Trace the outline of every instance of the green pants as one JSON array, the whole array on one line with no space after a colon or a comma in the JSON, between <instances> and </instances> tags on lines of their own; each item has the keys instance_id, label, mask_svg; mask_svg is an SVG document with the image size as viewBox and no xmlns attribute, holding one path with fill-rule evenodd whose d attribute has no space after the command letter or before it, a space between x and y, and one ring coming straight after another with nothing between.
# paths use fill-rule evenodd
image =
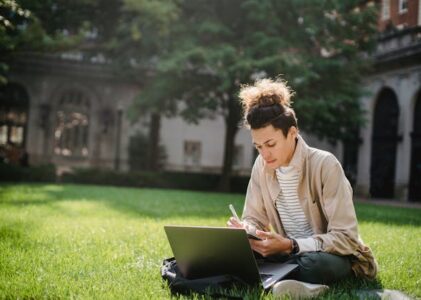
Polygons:
<instances>
[{"instance_id":1,"label":"green pants","mask_svg":"<svg viewBox=\"0 0 421 300\"><path fill-rule=\"evenodd\" d=\"M284 262L298 265L298 268L289 274L285 279L293 279L311 283L324 284L328 284L339 281L345 278L353 275L350 258L349 256L340 256L322 252L307 252L299 255L276 255L266 258L265 260L276 262ZM257 260L262 258L259 254L255 253Z\"/></svg>"},{"instance_id":2,"label":"green pants","mask_svg":"<svg viewBox=\"0 0 421 300\"><path fill-rule=\"evenodd\" d=\"M286 263L298 264L298 268L291 273L286 279L293 279L310 283L325 284L329 284L343 279L352 275L350 256L340 256L322 252L308 252L299 255L289 256L286 259Z\"/></svg>"}]
</instances>

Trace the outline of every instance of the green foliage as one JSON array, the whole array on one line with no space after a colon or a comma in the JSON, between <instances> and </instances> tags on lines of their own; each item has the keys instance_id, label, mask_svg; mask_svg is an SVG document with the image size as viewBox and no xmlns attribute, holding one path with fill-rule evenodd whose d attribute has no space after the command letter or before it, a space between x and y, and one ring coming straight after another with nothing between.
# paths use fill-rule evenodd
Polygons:
<instances>
[{"instance_id":1,"label":"green foliage","mask_svg":"<svg viewBox=\"0 0 421 300\"><path fill-rule=\"evenodd\" d=\"M259 74L272 77L282 74L297 92L295 105L302 128L332 141L346 138L355 127L362 123L363 119L358 99L361 94L361 74L369 64L362 57L361 53L371 49L376 28L377 11L375 6L363 5L361 1L317 0L260 1L256 0L207 1L203 0L155 0L151 1L125 0L81 0L75 1L55 0L41 1L19 0L3 0L1 4L0 35L0 51L10 53L19 49L42 49L57 50L77 47L85 52L104 51L112 60L118 72L143 83L145 88L135 103L135 116L147 111L161 112L173 115L178 113L192 123L214 113L223 113L227 120L227 126L237 126L240 116L236 95L240 84L252 82ZM3 57L0 66L4 80L7 64ZM186 103L180 107L175 103L181 99Z\"/></svg>"},{"instance_id":2,"label":"green foliage","mask_svg":"<svg viewBox=\"0 0 421 300\"><path fill-rule=\"evenodd\" d=\"M371 49L376 28L377 12L376 7L357 0L344 1L336 0L268 0L264 1L256 0L151 0L80 0L74 1L58 0L36 1L26 0L14 1L2 1L0 31L0 52L5 48L9 54L19 49L35 49L62 50L71 47L87 53L105 53L115 67L116 73L142 85L142 93L138 96L130 113L133 120L146 113L162 114L169 116L178 114L190 122L197 123L200 119L221 113L225 119L226 127L224 174L229 174L234 140L241 118L241 113L237 95L240 85L250 83L260 77L274 77L282 74L296 92L295 105L300 127L332 142L339 140L353 140L356 129L365 119L358 101L361 94L361 76L370 64L363 54ZM5 81L4 75L8 67L3 55L0 64L0 81ZM155 137L154 144L160 140Z\"/></svg>"},{"instance_id":3,"label":"green foliage","mask_svg":"<svg viewBox=\"0 0 421 300\"><path fill-rule=\"evenodd\" d=\"M165 0L152 0L148 1L142 0L125 0L123 1L118 1L121 5L116 22L114 24L113 35L109 36L104 39L103 49L107 55L113 60L115 69L119 75L132 80L137 80L145 84L150 84L149 80L150 72L154 69L156 60L166 48L166 42L170 35L172 23L178 16L177 1Z\"/></svg>"},{"instance_id":4,"label":"green foliage","mask_svg":"<svg viewBox=\"0 0 421 300\"><path fill-rule=\"evenodd\" d=\"M249 83L259 76L275 77L282 73L296 92L295 105L302 129L333 141L347 138L355 127L362 124L364 118L358 100L361 95L361 76L369 64L362 54L370 50L373 46L377 15L376 7L369 5L362 6L360 1L259 1L255 0L211 1L176 1L173 18L170 23L170 34L159 36L160 48L154 48L155 67L151 82L147 84L137 102L141 112L147 107L159 107L158 111L166 111L172 114L179 113L188 121L195 122L213 112L222 113L228 117L230 110L239 110L235 97L240 84ZM240 114L236 113L236 118L228 122L227 126L237 126ZM185 104L177 111L174 102L181 99ZM145 55L139 51L138 56Z\"/></svg>"},{"instance_id":5,"label":"green foliage","mask_svg":"<svg viewBox=\"0 0 421 300\"><path fill-rule=\"evenodd\" d=\"M122 2L119 0L79 0L75 1L55 0L40 1L20 0L21 4L32 12L35 20L39 24L43 31L43 44L37 49L51 52L64 51L79 51L83 53L85 57L94 56L99 53L103 54L109 42L115 35L118 22L122 12Z\"/></svg>"},{"instance_id":6,"label":"green foliage","mask_svg":"<svg viewBox=\"0 0 421 300\"><path fill-rule=\"evenodd\" d=\"M89 32L100 27L102 29L101 25L110 24L109 22L99 22L94 26L92 22L99 21L99 16L104 16L103 11L111 11L101 9L102 2L81 0L79 1L57 1L51 0L47 1L13 0L2 0L0 3L0 51L1 55L0 64L0 84L5 84L10 63L15 55L23 51L55 51L72 49L83 46L88 53L90 47L86 45L87 37ZM92 12L95 12L96 19L92 18ZM110 6L111 1L105 1L109 4L106 7Z\"/></svg>"},{"instance_id":7,"label":"green foliage","mask_svg":"<svg viewBox=\"0 0 421 300\"><path fill-rule=\"evenodd\" d=\"M143 90L135 102L132 112L133 119L147 112L182 116L187 122L198 123L200 119L217 114L222 114L226 124L223 176L220 187L225 190L231 171L233 144L241 119L241 109L237 99L237 94L241 84L250 83L260 77L275 77L282 74L296 92L295 107L301 128L333 143L337 141L353 141L356 129L364 122L364 114L358 101L362 93L361 76L369 64L368 60L363 58L363 54L371 49L376 28L377 11L375 6L363 5L361 1L293 0L284 1L270 0L265 1L253 0L194 0L176 1L170 5L165 1L161 0L165 8L162 13L171 17L165 19L144 17L144 7L139 4L129 20L125 19L120 28L124 38L114 43L124 59L135 57L141 71L149 75L144 81ZM130 24L136 24L137 33L134 38ZM155 21L155 29L147 20Z\"/></svg>"},{"instance_id":8,"label":"green foliage","mask_svg":"<svg viewBox=\"0 0 421 300\"><path fill-rule=\"evenodd\" d=\"M241 208L244 200L242 195L152 189L135 189L74 185L0 185L0 299L31 298L153 299L166 299L171 297L169 289L163 285L159 272L162 259L173 256L163 229L165 224L224 226L230 215L227 205L231 203L237 208ZM421 275L419 249L421 230L420 210L386 207L378 205L356 204L360 225L360 233L365 242L371 246L378 260L380 270L377 281L350 280L330 286L329 291L317 299L357 299L356 290L379 288L400 290L416 298L421 297L420 281ZM271 295L255 289L243 297L247 299L274 299ZM177 299L201 298L195 297L173 297Z\"/></svg>"},{"instance_id":9,"label":"green foliage","mask_svg":"<svg viewBox=\"0 0 421 300\"><path fill-rule=\"evenodd\" d=\"M1 55L0 62L0 85L6 84L7 81L5 76L8 70L7 58L10 54L11 51L15 50L21 38L23 32L22 27L25 26L25 22L29 19L30 15L29 11L21 8L14 0L2 0L0 3L0 51Z\"/></svg>"}]
</instances>

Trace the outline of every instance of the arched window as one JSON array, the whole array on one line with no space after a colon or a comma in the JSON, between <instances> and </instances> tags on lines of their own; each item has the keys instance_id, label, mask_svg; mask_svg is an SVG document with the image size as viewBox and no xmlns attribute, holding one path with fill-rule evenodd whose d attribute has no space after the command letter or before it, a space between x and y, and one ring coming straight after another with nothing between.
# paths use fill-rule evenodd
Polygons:
<instances>
[{"instance_id":1,"label":"arched window","mask_svg":"<svg viewBox=\"0 0 421 300\"><path fill-rule=\"evenodd\" d=\"M84 93L77 90L72 90L63 92L58 104L56 115L56 123L54 133L54 151L56 155L82 158L88 156L88 142L89 122L90 102Z\"/></svg>"},{"instance_id":2,"label":"arched window","mask_svg":"<svg viewBox=\"0 0 421 300\"><path fill-rule=\"evenodd\" d=\"M370 193L373 198L394 198L395 174L396 157L397 149L397 143L403 138L398 135L399 106L395 92L389 88L384 88L379 94L376 105L374 109L373 122L372 145L370 177Z\"/></svg>"},{"instance_id":3,"label":"arched window","mask_svg":"<svg viewBox=\"0 0 421 300\"><path fill-rule=\"evenodd\" d=\"M17 147L25 147L25 134L28 114L29 104L28 96L24 88L17 84L11 83L0 88L0 146L6 146L11 145Z\"/></svg>"}]
</instances>

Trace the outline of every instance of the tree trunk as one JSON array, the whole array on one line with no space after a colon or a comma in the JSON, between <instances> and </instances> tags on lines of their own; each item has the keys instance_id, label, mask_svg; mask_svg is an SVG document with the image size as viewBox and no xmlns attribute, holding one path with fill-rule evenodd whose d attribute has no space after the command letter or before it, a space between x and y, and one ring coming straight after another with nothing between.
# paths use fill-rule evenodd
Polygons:
<instances>
[{"instance_id":1,"label":"tree trunk","mask_svg":"<svg viewBox=\"0 0 421 300\"><path fill-rule=\"evenodd\" d=\"M224 153L223 167L221 176L218 188L219 191L224 192L230 192L230 183L232 175L232 166L234 155L235 137L238 131L238 126L241 119L241 108L238 102L235 98L230 98L228 108L228 114L225 120L226 130L225 136Z\"/></svg>"},{"instance_id":2,"label":"tree trunk","mask_svg":"<svg viewBox=\"0 0 421 300\"><path fill-rule=\"evenodd\" d=\"M161 115L158 113L152 113L151 116L149 132L149 146L147 168L149 170L154 171L158 170L159 166L159 157L160 159L159 147L161 119Z\"/></svg>"}]
</instances>

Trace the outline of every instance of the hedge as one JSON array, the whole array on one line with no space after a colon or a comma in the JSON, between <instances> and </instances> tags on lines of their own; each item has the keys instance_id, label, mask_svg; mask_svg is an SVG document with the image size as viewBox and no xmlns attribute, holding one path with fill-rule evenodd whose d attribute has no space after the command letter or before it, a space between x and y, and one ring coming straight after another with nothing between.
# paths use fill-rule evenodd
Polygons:
<instances>
[{"instance_id":1,"label":"hedge","mask_svg":"<svg viewBox=\"0 0 421 300\"><path fill-rule=\"evenodd\" d=\"M56 182L56 167L52 164L40 165L36 166L26 167L18 166L4 163L0 163L0 181L9 182Z\"/></svg>"},{"instance_id":2,"label":"hedge","mask_svg":"<svg viewBox=\"0 0 421 300\"><path fill-rule=\"evenodd\" d=\"M206 191L216 191L219 182L220 175L216 174L191 173L181 172L171 172L167 171L155 172L138 171L122 172L118 172L111 170L89 168L85 169L75 169L74 171L62 174L60 182L73 183L122 186L133 187L146 187L163 188L182 189ZM232 177L231 184L231 192L245 193L248 182L248 177L237 177Z\"/></svg>"},{"instance_id":3,"label":"hedge","mask_svg":"<svg viewBox=\"0 0 421 300\"><path fill-rule=\"evenodd\" d=\"M94 168L85 168L75 169L71 172L63 173L60 178L56 176L56 169L53 164L25 167L0 163L0 181L7 182L55 182L88 184L133 187L147 187L160 188L183 189L205 191L216 191L218 186L220 175L216 174L192 173L163 171L157 172L136 171L124 172L119 172L111 170ZM231 192L245 193L248 182L248 177L244 177L234 176L231 181Z\"/></svg>"}]
</instances>

